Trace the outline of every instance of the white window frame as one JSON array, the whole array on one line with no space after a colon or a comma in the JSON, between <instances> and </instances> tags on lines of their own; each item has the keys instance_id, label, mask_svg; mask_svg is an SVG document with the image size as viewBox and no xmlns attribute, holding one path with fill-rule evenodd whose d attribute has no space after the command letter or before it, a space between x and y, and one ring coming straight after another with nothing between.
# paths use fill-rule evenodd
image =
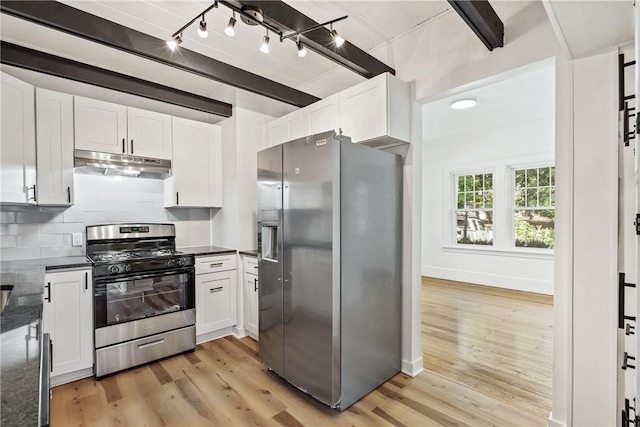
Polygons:
<instances>
[{"instance_id":1,"label":"white window frame","mask_svg":"<svg viewBox=\"0 0 640 427\"><path fill-rule=\"evenodd\" d=\"M496 193L496 172L495 168L484 168L482 169L475 169L455 172L451 173L451 191L450 193L452 198L449 206L453 207L450 214L451 222L449 227L452 245L456 248L463 248L473 250L488 250L493 249L495 242L496 229L492 228L492 245L458 243L457 234L457 216L458 212L471 211L490 211L492 216L493 224L495 224L495 217L496 211L495 207ZM465 176L486 175L491 173L492 179L492 189L491 189L493 201L492 208L459 209L457 197L458 193L458 177Z\"/></svg>"},{"instance_id":2,"label":"white window frame","mask_svg":"<svg viewBox=\"0 0 640 427\"><path fill-rule=\"evenodd\" d=\"M525 163L509 166L509 210L508 221L510 241L511 250L519 252L530 252L544 254L554 254L554 248L544 248L522 247L516 246L516 237L515 228L516 224L515 217L515 212L525 210L554 210L554 222L555 220L555 211L556 185L555 179L552 187L554 192L554 205L550 207L536 207L532 208L516 206L516 192L517 188L516 181L516 170L537 169L548 167L556 167L555 162L546 162Z\"/></svg>"}]
</instances>

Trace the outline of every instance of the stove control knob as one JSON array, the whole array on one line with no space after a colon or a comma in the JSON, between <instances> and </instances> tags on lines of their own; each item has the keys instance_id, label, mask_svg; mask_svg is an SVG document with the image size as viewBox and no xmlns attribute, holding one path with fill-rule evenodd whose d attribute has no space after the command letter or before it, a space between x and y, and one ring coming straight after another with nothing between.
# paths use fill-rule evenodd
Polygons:
<instances>
[{"instance_id":1,"label":"stove control knob","mask_svg":"<svg viewBox=\"0 0 640 427\"><path fill-rule=\"evenodd\" d=\"M181 267L185 265L185 260L181 258L176 261L177 265Z\"/></svg>"},{"instance_id":2,"label":"stove control knob","mask_svg":"<svg viewBox=\"0 0 640 427\"><path fill-rule=\"evenodd\" d=\"M129 273L130 272L132 267L131 266L130 264L124 264L123 266L123 270L125 273Z\"/></svg>"},{"instance_id":3,"label":"stove control knob","mask_svg":"<svg viewBox=\"0 0 640 427\"><path fill-rule=\"evenodd\" d=\"M115 265L113 265L109 267L109 273L113 275L118 274L119 272L119 266Z\"/></svg>"},{"instance_id":4,"label":"stove control knob","mask_svg":"<svg viewBox=\"0 0 640 427\"><path fill-rule=\"evenodd\" d=\"M175 260L167 260L165 264L167 268L168 267L170 268L173 267L175 264Z\"/></svg>"}]
</instances>

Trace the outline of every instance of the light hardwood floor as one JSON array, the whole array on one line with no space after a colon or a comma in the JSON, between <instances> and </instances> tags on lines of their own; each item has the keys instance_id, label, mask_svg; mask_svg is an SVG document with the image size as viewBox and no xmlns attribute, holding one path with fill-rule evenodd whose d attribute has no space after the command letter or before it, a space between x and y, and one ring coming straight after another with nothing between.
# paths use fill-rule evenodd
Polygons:
<instances>
[{"instance_id":1,"label":"light hardwood floor","mask_svg":"<svg viewBox=\"0 0 640 427\"><path fill-rule=\"evenodd\" d=\"M253 425L384 426L544 426L550 409L551 343L551 299L487 288L423 279L423 343L426 371L414 378L399 374L342 413L326 408L265 369L257 358L257 344L249 338L239 340L229 337L199 345L195 351L120 373L97 382L90 378L54 388L51 409L51 426L93 425L116 426L246 426Z\"/></svg>"}]
</instances>

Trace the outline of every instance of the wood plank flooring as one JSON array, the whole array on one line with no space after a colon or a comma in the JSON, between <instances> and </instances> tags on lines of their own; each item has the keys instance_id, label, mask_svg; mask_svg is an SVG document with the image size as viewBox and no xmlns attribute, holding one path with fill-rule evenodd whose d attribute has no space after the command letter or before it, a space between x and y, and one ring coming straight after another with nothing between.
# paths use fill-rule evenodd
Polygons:
<instances>
[{"instance_id":1,"label":"wood plank flooring","mask_svg":"<svg viewBox=\"0 0 640 427\"><path fill-rule=\"evenodd\" d=\"M550 299L507 293L494 289L423 279L423 341L426 371L414 378L399 374L342 413L327 408L286 383L263 367L257 357L257 343L249 338L238 339L227 337L199 345L195 351L123 372L99 381L87 379L54 388L51 404L51 426L58 426L307 426L544 426L550 409L551 309Z\"/></svg>"}]
</instances>

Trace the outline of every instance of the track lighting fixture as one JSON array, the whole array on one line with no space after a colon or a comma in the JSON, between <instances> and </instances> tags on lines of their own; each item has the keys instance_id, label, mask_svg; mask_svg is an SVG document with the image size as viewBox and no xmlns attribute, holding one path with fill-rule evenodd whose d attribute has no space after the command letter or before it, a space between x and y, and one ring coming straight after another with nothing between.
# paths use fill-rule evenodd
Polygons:
<instances>
[{"instance_id":1,"label":"track lighting fixture","mask_svg":"<svg viewBox=\"0 0 640 427\"><path fill-rule=\"evenodd\" d=\"M202 20L200 21L198 31L197 29L198 34L201 38L205 38L208 36L207 25L204 14L202 16Z\"/></svg>"},{"instance_id":2,"label":"track lighting fixture","mask_svg":"<svg viewBox=\"0 0 640 427\"><path fill-rule=\"evenodd\" d=\"M301 57L305 57L307 53L307 50L302 42L300 42L299 36L298 34L296 45L297 43L298 52L298 56Z\"/></svg>"},{"instance_id":3,"label":"track lighting fixture","mask_svg":"<svg viewBox=\"0 0 640 427\"><path fill-rule=\"evenodd\" d=\"M236 11L240 16L241 20L248 25L258 25L262 26L267 30L259 50L264 53L270 53L269 41L270 43L269 31L276 34L279 38L281 42L290 38L296 38L295 42L298 50L298 57L304 57L307 53L307 49L304 44L300 40L300 35L322 28L326 31L326 26L330 25L329 33L336 47L340 47L346 41L333 28L333 23L346 19L349 16L345 16L312 26L302 30L289 33L285 35L282 31L279 26L275 26L264 16L263 12L260 8L253 6L244 6L240 7L228 0L214 0L214 3L200 13L173 34L171 40L165 41L167 45L173 52L182 41L182 35L183 31L200 19L197 31L198 35L202 38L208 37L207 24L205 18L205 14L214 8L221 4L232 10L232 16L229 20L228 24L224 31L229 37L235 37Z\"/></svg>"},{"instance_id":4,"label":"track lighting fixture","mask_svg":"<svg viewBox=\"0 0 640 427\"><path fill-rule=\"evenodd\" d=\"M236 22L235 14L235 10L233 11L232 12L232 17L231 17L227 26L224 31L230 37L234 37L235 35L235 29L234 29Z\"/></svg>"},{"instance_id":5,"label":"track lighting fixture","mask_svg":"<svg viewBox=\"0 0 640 427\"><path fill-rule=\"evenodd\" d=\"M260 48L260 51L264 53L269 53L269 42L270 40L268 34L268 29L266 29L266 35L264 36L262 44Z\"/></svg>"},{"instance_id":6,"label":"track lighting fixture","mask_svg":"<svg viewBox=\"0 0 640 427\"><path fill-rule=\"evenodd\" d=\"M344 44L345 40L345 39L340 36L337 31L333 29L333 24L334 23L330 24L330 33L333 39L336 46L336 47L340 47Z\"/></svg>"},{"instance_id":7,"label":"track lighting fixture","mask_svg":"<svg viewBox=\"0 0 640 427\"><path fill-rule=\"evenodd\" d=\"M169 47L171 51L174 51L178 45L182 42L182 33L178 33L173 36L172 39L166 42L167 46Z\"/></svg>"}]
</instances>

